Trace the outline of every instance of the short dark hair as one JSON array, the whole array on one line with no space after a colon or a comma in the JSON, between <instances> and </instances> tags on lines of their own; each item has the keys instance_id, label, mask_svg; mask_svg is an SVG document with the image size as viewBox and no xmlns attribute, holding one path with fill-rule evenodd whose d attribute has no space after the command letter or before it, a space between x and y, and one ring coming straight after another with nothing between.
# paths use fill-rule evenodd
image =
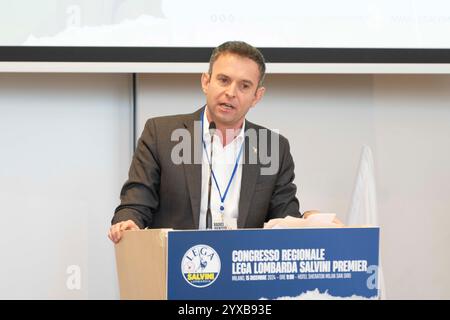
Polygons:
<instances>
[{"instance_id":1,"label":"short dark hair","mask_svg":"<svg viewBox=\"0 0 450 320\"><path fill-rule=\"evenodd\" d=\"M265 60L261 52L256 48L245 42L241 41L229 41L220 45L214 49L211 55L209 62L209 74L212 74L213 65L220 55L229 53L238 55L242 57L248 58L252 60L257 63L259 69L260 75L258 87L262 86L264 81L266 68L265 64Z\"/></svg>"}]
</instances>

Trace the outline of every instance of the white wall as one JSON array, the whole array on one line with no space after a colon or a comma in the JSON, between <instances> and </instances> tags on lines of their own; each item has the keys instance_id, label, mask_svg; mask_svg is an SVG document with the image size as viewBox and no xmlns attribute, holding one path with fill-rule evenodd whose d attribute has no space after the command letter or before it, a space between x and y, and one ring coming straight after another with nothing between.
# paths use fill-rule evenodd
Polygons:
<instances>
[{"instance_id":1,"label":"white wall","mask_svg":"<svg viewBox=\"0 0 450 320\"><path fill-rule=\"evenodd\" d=\"M280 130L290 141L296 166L296 178L302 210L317 209L336 212L345 221L355 180L362 144L368 144L372 148L375 160L383 258L388 298L405 299L450 298L450 258L445 247L449 243L450 201L447 195L450 188L450 125L450 75L269 75L267 79L267 94L261 103L249 113L249 120ZM131 146L129 76L117 74L0 74L0 219L2 226L0 237L0 298L74 299L79 298L118 298L113 248L106 236L113 210L118 203L120 187L125 180L130 162ZM138 115L138 137L148 116L191 112L204 104L204 98L200 88L200 75L160 74L143 74L139 78ZM70 265L79 265L82 273L81 290L68 290L66 268Z\"/></svg>"},{"instance_id":2,"label":"white wall","mask_svg":"<svg viewBox=\"0 0 450 320\"><path fill-rule=\"evenodd\" d=\"M130 118L129 75L41 74L0 74L0 218L2 229L0 236L0 299L103 299L118 298L118 291L113 246L106 237L112 213L119 200L118 191L126 176L131 150L130 141ZM81 286L79 290L69 290L66 284L71 275L67 274L67 268L72 265L78 266L81 273Z\"/></svg>"},{"instance_id":3,"label":"white wall","mask_svg":"<svg viewBox=\"0 0 450 320\"><path fill-rule=\"evenodd\" d=\"M378 173L379 209L381 218L384 264L387 271L388 296L393 298L436 299L450 299L450 254L448 248L450 241L450 197L450 76L414 76L398 75L396 76L376 76L374 80L374 92L376 140L376 149Z\"/></svg>"},{"instance_id":4,"label":"white wall","mask_svg":"<svg viewBox=\"0 0 450 320\"><path fill-rule=\"evenodd\" d=\"M448 197L450 183L450 75L268 75L266 84L267 90L266 97L248 114L248 119L271 128L276 128L290 140L293 155L296 165L296 180L302 211L313 209L329 212L337 212L340 218L345 222L357 172L362 144L371 146L374 156L377 183L379 218L381 229L381 249L388 299L409 299L450 298L450 255L445 248L450 239L448 228L450 224L450 201ZM139 116L138 131L140 135L147 117L166 114L191 112L205 103L200 87L200 75L177 75L149 74L140 76L141 93L139 101Z\"/></svg>"}]
</instances>

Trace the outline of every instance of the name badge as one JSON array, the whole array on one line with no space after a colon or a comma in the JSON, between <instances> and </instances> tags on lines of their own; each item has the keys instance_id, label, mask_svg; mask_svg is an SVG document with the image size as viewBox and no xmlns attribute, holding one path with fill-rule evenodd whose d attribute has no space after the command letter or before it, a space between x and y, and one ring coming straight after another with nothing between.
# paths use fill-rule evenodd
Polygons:
<instances>
[{"instance_id":1,"label":"name badge","mask_svg":"<svg viewBox=\"0 0 450 320\"><path fill-rule=\"evenodd\" d=\"M235 218L228 217L220 213L212 213L212 229L215 230L226 230L237 229L237 219Z\"/></svg>"}]
</instances>

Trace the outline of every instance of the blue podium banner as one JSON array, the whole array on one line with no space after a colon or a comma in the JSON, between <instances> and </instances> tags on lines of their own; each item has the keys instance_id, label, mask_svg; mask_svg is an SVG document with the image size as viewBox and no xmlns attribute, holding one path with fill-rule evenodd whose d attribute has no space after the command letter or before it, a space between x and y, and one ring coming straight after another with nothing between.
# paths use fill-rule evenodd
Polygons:
<instances>
[{"instance_id":1,"label":"blue podium banner","mask_svg":"<svg viewBox=\"0 0 450 320\"><path fill-rule=\"evenodd\" d=\"M339 228L321 229L279 229L207 231L172 231L168 233L168 253L167 298L181 300L210 299L239 300L252 299L291 299L378 298L377 284L379 249L379 228Z\"/></svg>"}]
</instances>

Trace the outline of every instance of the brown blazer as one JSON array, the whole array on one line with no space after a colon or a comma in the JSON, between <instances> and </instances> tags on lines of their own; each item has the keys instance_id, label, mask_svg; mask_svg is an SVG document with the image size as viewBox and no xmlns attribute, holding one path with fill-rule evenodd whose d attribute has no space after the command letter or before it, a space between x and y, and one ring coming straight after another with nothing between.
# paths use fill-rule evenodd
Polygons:
<instances>
[{"instance_id":1,"label":"brown blazer","mask_svg":"<svg viewBox=\"0 0 450 320\"><path fill-rule=\"evenodd\" d=\"M192 158L196 157L201 160L202 153L201 134L194 136L194 121L199 121L204 107L191 114L158 117L147 120L146 124L137 146L129 171L129 177L123 186L120 195L121 203L116 209L111 224L131 219L141 228L147 227L152 228L198 229L201 197L201 161L178 164L173 163L171 157L172 149L181 141L171 141L171 136L174 130L184 128L190 132L192 138L190 142ZM271 136L276 134L268 129L268 135L257 136L257 143L246 135L245 139L244 158L239 205L238 228L259 228L268 220L289 215L300 217L299 203L296 197L296 187L293 183L294 175L294 164L287 139L279 134L279 160L278 171L272 175L262 175L260 169L271 164L263 164L256 150L261 139L267 139L270 151ZM266 129L246 120L245 129ZM257 155L257 161L249 162L249 153L254 151L254 159Z\"/></svg>"}]
</instances>

